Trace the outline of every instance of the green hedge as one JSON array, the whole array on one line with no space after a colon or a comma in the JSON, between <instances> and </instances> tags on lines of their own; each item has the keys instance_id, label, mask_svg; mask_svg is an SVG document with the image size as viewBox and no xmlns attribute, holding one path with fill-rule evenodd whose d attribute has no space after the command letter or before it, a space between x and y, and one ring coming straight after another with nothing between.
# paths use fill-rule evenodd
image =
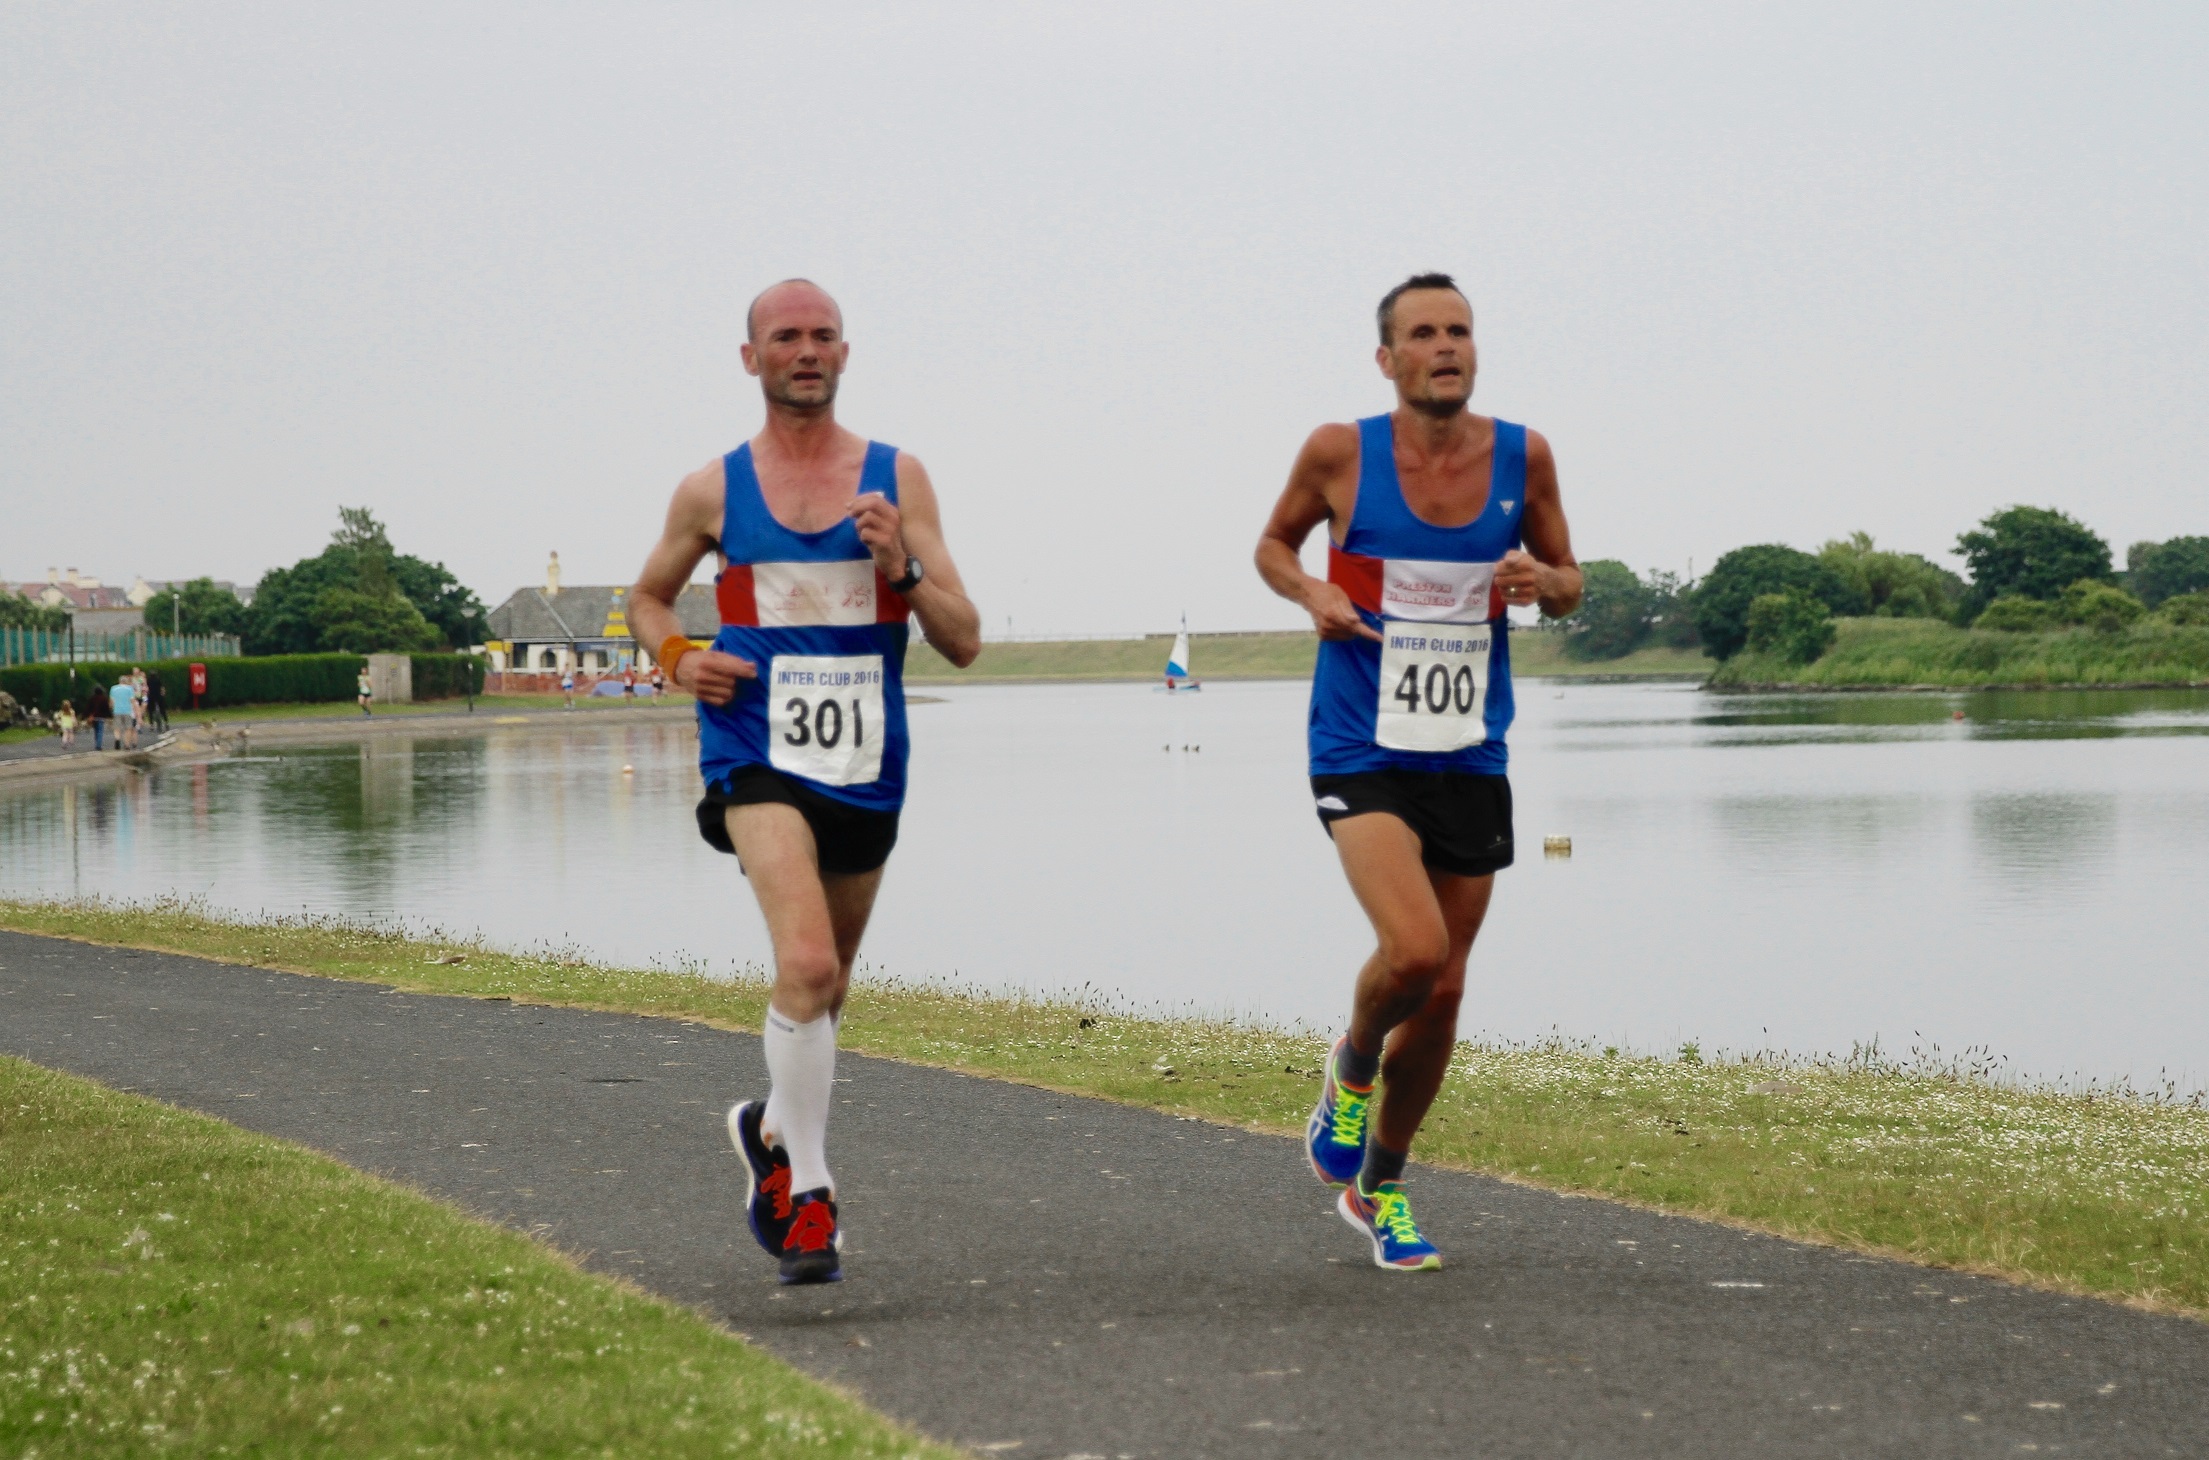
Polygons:
<instances>
[{"instance_id":1,"label":"green hedge","mask_svg":"<svg viewBox=\"0 0 2209 1460\"><path fill-rule=\"evenodd\" d=\"M412 692L417 701L481 694L484 687L486 667L484 659L479 656L460 654L411 655Z\"/></svg>"},{"instance_id":2,"label":"green hedge","mask_svg":"<svg viewBox=\"0 0 2209 1460\"><path fill-rule=\"evenodd\" d=\"M199 704L205 708L260 703L344 701L353 697L365 658L352 654L318 654L310 655L219 658L205 659L209 685ZM26 706L53 712L71 690L70 666L43 664L0 669L0 687ZM187 712L192 706L187 660L141 661L136 665L161 676L171 715ZM81 662L75 666L75 692L81 702L94 681L112 686L133 664Z\"/></svg>"},{"instance_id":3,"label":"green hedge","mask_svg":"<svg viewBox=\"0 0 2209 1460\"><path fill-rule=\"evenodd\" d=\"M320 703L354 699L365 657L357 654L329 654L211 658L202 661L208 669L208 689L200 702L203 709L265 703ZM411 655L413 691L419 701L483 692L485 665L481 657L458 654ZM117 662L81 662L76 665L76 692L80 705L94 680L109 687L131 667L142 667L162 678L171 715L190 710L188 660ZM54 712L70 689L70 670L68 665L39 664L0 669L0 687L26 707Z\"/></svg>"}]
</instances>

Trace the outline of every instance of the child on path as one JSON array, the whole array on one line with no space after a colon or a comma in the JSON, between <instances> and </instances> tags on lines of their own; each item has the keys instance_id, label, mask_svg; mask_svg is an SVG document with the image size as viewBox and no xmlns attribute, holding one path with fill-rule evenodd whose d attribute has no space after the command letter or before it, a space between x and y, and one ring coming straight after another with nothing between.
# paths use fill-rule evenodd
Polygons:
<instances>
[{"instance_id":1,"label":"child on path","mask_svg":"<svg viewBox=\"0 0 2209 1460\"><path fill-rule=\"evenodd\" d=\"M72 748L77 726L77 717L74 707L65 700L57 712L55 719L64 749Z\"/></svg>"}]
</instances>

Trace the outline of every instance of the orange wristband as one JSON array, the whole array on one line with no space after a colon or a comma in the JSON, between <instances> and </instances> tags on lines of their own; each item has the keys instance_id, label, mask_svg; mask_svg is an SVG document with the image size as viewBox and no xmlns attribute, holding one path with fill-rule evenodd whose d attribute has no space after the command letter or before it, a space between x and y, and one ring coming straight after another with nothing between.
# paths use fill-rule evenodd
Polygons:
<instances>
[{"instance_id":1,"label":"orange wristband","mask_svg":"<svg viewBox=\"0 0 2209 1460\"><path fill-rule=\"evenodd\" d=\"M670 681L676 678L677 667L682 656L695 650L697 646L683 634L668 635L661 643L656 657Z\"/></svg>"}]
</instances>

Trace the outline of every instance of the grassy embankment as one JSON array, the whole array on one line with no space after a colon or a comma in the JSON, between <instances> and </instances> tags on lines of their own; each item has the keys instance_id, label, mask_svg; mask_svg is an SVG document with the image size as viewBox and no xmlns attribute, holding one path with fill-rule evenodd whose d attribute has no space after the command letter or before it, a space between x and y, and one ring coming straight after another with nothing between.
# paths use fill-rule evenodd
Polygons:
<instances>
[{"instance_id":1,"label":"grassy embankment","mask_svg":"<svg viewBox=\"0 0 2209 1460\"><path fill-rule=\"evenodd\" d=\"M1563 1046L1465 1046L1438 1101L1419 1153L1433 1162L1745 1224L1769 1231L2160 1307L2209 1315L2209 1110L2168 1100L2005 1088L1958 1069L1898 1068L1874 1058L1834 1061L1657 1059ZM1312 1100L1323 1041L1219 1024L1139 1018L1065 1004L980 999L920 985L867 984L846 1013L840 1040L850 1050L952 1068L1266 1131L1299 1132ZM765 1002L761 983L714 984L682 973L605 968L567 957L505 954L467 943L461 965L430 964L442 946L336 922L233 925L178 907L0 904L0 926L441 992L622 1010L754 1029Z\"/></svg>"},{"instance_id":2,"label":"grassy embankment","mask_svg":"<svg viewBox=\"0 0 2209 1460\"><path fill-rule=\"evenodd\" d=\"M774 1456L951 1456L680 1308L583 1271L543 1246L302 1148L3 1056L0 1060L0 1442L8 1456L289 1454Z\"/></svg>"},{"instance_id":3,"label":"grassy embankment","mask_svg":"<svg viewBox=\"0 0 2209 1460\"><path fill-rule=\"evenodd\" d=\"M987 644L978 662L964 671L953 668L916 636L907 662L906 680L916 684L1007 680L1155 680L1161 678L1171 638L1115 641L1073 641ZM1191 655L1199 679L1293 679L1311 676L1318 640L1306 630L1246 635L1192 635ZM1712 666L1698 651L1642 650L1618 660L1585 664L1562 657L1556 635L1524 632L1512 638L1514 672L1524 676L1705 676Z\"/></svg>"},{"instance_id":4,"label":"grassy embankment","mask_svg":"<svg viewBox=\"0 0 2209 1460\"><path fill-rule=\"evenodd\" d=\"M2209 627L2182 627L2148 621L2110 634L2079 627L2036 634L1963 629L1931 620L1856 618L1837 620L1835 645L1807 666L1788 663L1746 650L1716 668L1709 685L1713 689L1778 687L1851 688L2164 685L2209 684Z\"/></svg>"}]
</instances>

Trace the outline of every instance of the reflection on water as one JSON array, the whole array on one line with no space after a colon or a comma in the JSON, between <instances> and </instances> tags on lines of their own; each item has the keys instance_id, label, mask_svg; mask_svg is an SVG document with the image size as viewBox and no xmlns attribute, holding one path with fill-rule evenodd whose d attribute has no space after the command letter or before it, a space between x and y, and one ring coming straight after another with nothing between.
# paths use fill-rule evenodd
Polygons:
<instances>
[{"instance_id":1,"label":"reflection on water","mask_svg":"<svg viewBox=\"0 0 2209 1460\"><path fill-rule=\"evenodd\" d=\"M1513 745L1521 841L1571 834L1572 860L1527 859L1504 876L1471 974L1467 1029L1522 1038L1561 1033L1661 1051L1693 1037L1708 1047L1990 1046L2025 1073L2204 1081L2209 982L2199 977L2209 870L2209 695L2179 692L1718 697L1684 687L1527 682ZM996 989L1097 989L1149 1004L1334 1026L1367 940L1302 783L1303 686L1215 683L1201 696L1163 696L1142 685L963 688L916 710L913 798L867 948L875 969ZM688 720L459 736L405 736L169 770L112 784L19 792L0 800L0 892L201 896L222 909L353 913L480 933L505 946L574 945L619 962L702 960L716 971L763 959L767 941L736 868L694 835L695 744Z\"/></svg>"}]
</instances>

